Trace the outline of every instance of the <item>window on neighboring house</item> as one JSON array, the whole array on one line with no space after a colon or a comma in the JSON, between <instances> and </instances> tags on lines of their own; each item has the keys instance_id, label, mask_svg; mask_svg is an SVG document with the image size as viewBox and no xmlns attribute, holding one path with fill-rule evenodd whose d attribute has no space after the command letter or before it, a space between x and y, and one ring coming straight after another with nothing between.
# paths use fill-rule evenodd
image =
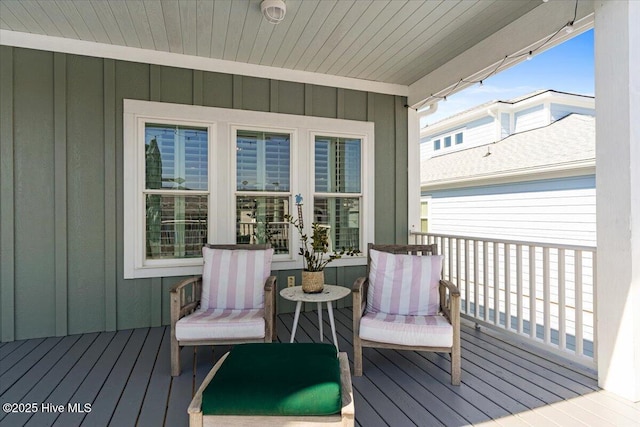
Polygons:
<instances>
[{"instance_id":1,"label":"window on neighboring house","mask_svg":"<svg viewBox=\"0 0 640 427\"><path fill-rule=\"evenodd\" d=\"M289 213L290 189L290 149L291 135L287 133L279 133L236 129L236 242L257 244L270 243L277 254L289 253L289 227L284 218Z\"/></svg>"},{"instance_id":2,"label":"window on neighboring house","mask_svg":"<svg viewBox=\"0 0 640 427\"><path fill-rule=\"evenodd\" d=\"M344 120L131 100L124 100L123 128L124 234L124 278L179 276L202 273L202 246L207 243L270 243L275 250L273 270L301 268L302 260L298 253L299 242L297 233L290 233L291 226L284 219L287 214L298 215L292 208L294 195L301 194L304 198L303 211L305 228L310 231L312 221L328 226L334 250L344 247L362 248L365 242L373 241L374 227L374 123ZM366 257L338 259L332 266L365 264Z\"/></svg>"},{"instance_id":3,"label":"window on neighboring house","mask_svg":"<svg viewBox=\"0 0 640 427\"><path fill-rule=\"evenodd\" d=\"M440 150L441 148L441 143L440 139L438 139L434 141L434 150Z\"/></svg>"},{"instance_id":4,"label":"window on neighboring house","mask_svg":"<svg viewBox=\"0 0 640 427\"><path fill-rule=\"evenodd\" d=\"M445 148L451 146L451 136L448 136L444 138L444 144Z\"/></svg>"},{"instance_id":5,"label":"window on neighboring house","mask_svg":"<svg viewBox=\"0 0 640 427\"><path fill-rule=\"evenodd\" d=\"M313 221L327 226L333 249L351 248L360 249L361 176L361 166L362 162L361 149L362 140L358 138L347 138L327 136L315 136L315 188Z\"/></svg>"},{"instance_id":6,"label":"window on neighboring house","mask_svg":"<svg viewBox=\"0 0 640 427\"><path fill-rule=\"evenodd\" d=\"M462 144L463 142L463 133L460 132L460 133L455 134L455 144Z\"/></svg>"},{"instance_id":7,"label":"window on neighboring house","mask_svg":"<svg viewBox=\"0 0 640 427\"><path fill-rule=\"evenodd\" d=\"M421 216L420 214L421 220L421 232L425 233L429 231L428 225L429 219L429 199L423 199L421 202Z\"/></svg>"}]
</instances>

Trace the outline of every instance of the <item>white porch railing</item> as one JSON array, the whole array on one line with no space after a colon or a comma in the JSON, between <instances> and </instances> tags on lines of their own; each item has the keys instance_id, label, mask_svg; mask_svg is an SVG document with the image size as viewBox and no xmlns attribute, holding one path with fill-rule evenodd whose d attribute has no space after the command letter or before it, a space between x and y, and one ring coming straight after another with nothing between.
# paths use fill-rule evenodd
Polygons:
<instances>
[{"instance_id":1,"label":"white porch railing","mask_svg":"<svg viewBox=\"0 0 640 427\"><path fill-rule=\"evenodd\" d=\"M478 324L511 332L584 365L596 368L595 324L596 248L592 247L502 240L428 233L411 233L413 243L438 244L438 250L444 257L443 276L458 286L461 292L461 312L464 317Z\"/></svg>"}]
</instances>

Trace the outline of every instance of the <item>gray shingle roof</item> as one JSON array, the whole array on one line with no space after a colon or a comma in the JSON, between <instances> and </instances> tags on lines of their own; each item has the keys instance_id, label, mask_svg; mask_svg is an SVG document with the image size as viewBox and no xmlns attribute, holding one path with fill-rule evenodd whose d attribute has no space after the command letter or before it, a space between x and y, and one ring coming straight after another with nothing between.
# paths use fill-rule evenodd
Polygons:
<instances>
[{"instance_id":1,"label":"gray shingle roof","mask_svg":"<svg viewBox=\"0 0 640 427\"><path fill-rule=\"evenodd\" d=\"M421 161L421 185L433 185L443 183L449 183L462 179L490 177L504 173L512 174L533 172L537 169L552 167L569 167L591 161L595 162L595 117L577 114L571 114L547 126L513 135L494 143L438 156Z\"/></svg>"}]
</instances>

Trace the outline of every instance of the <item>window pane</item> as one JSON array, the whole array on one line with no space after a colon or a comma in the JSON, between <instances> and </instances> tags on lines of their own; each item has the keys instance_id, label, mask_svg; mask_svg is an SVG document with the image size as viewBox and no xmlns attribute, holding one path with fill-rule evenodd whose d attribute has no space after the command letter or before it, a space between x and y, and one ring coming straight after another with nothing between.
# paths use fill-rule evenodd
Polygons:
<instances>
[{"instance_id":1,"label":"window pane","mask_svg":"<svg viewBox=\"0 0 640 427\"><path fill-rule=\"evenodd\" d=\"M461 133L457 133L455 136L455 142L456 144L460 144L463 143L463 134Z\"/></svg>"},{"instance_id":2,"label":"window pane","mask_svg":"<svg viewBox=\"0 0 640 427\"><path fill-rule=\"evenodd\" d=\"M288 246L289 234L289 224L284 218L289 212L289 197L262 196L256 197L238 196L236 205L237 217L236 242L240 243L259 244L270 243L276 254L289 252Z\"/></svg>"},{"instance_id":3,"label":"window pane","mask_svg":"<svg viewBox=\"0 0 640 427\"><path fill-rule=\"evenodd\" d=\"M428 202L421 202L421 217L427 217L428 215Z\"/></svg>"},{"instance_id":4,"label":"window pane","mask_svg":"<svg viewBox=\"0 0 640 427\"><path fill-rule=\"evenodd\" d=\"M361 190L361 139L349 139L334 137L317 136L315 142L315 192L342 193L359 193Z\"/></svg>"},{"instance_id":5,"label":"window pane","mask_svg":"<svg viewBox=\"0 0 640 427\"><path fill-rule=\"evenodd\" d=\"M324 224L329 226L331 242L331 250L346 248L360 249L360 202L359 198L352 198L340 197L334 198L316 197L314 201L314 215L313 222Z\"/></svg>"},{"instance_id":6,"label":"window pane","mask_svg":"<svg viewBox=\"0 0 640 427\"><path fill-rule=\"evenodd\" d=\"M208 133L207 128L202 128L155 124L145 124L145 189L208 190Z\"/></svg>"},{"instance_id":7,"label":"window pane","mask_svg":"<svg viewBox=\"0 0 640 427\"><path fill-rule=\"evenodd\" d=\"M439 139L434 141L434 150L439 150L441 148L441 144Z\"/></svg>"},{"instance_id":8,"label":"window pane","mask_svg":"<svg viewBox=\"0 0 640 427\"><path fill-rule=\"evenodd\" d=\"M451 136L448 136L444 138L444 146L446 147L450 147L451 145Z\"/></svg>"},{"instance_id":9,"label":"window pane","mask_svg":"<svg viewBox=\"0 0 640 427\"><path fill-rule=\"evenodd\" d=\"M236 149L237 173L237 191L253 191L288 192L290 188L290 134L284 134L242 130L237 132Z\"/></svg>"},{"instance_id":10,"label":"window pane","mask_svg":"<svg viewBox=\"0 0 640 427\"><path fill-rule=\"evenodd\" d=\"M208 228L207 224L208 196L176 196L168 195L146 194L146 259L193 258L202 256L202 247L207 241Z\"/></svg>"}]
</instances>

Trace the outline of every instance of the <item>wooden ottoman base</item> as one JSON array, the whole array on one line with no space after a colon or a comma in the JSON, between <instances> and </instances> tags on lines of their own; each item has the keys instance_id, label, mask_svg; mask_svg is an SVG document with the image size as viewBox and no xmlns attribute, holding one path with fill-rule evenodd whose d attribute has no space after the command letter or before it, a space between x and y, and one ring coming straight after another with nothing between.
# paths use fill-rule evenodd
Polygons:
<instances>
[{"instance_id":1,"label":"wooden ottoman base","mask_svg":"<svg viewBox=\"0 0 640 427\"><path fill-rule=\"evenodd\" d=\"M241 426L262 426L266 427L273 426L320 426L325 427L332 426L353 427L355 419L355 410L349 365L346 353L342 352L338 354L340 365L340 376L342 403L341 413L323 416L273 416L241 415L203 415L202 410L202 399L203 393L230 353L225 354L215 365L206 377L196 393L188 408L190 427L205 427L222 426L226 427Z\"/></svg>"}]
</instances>

